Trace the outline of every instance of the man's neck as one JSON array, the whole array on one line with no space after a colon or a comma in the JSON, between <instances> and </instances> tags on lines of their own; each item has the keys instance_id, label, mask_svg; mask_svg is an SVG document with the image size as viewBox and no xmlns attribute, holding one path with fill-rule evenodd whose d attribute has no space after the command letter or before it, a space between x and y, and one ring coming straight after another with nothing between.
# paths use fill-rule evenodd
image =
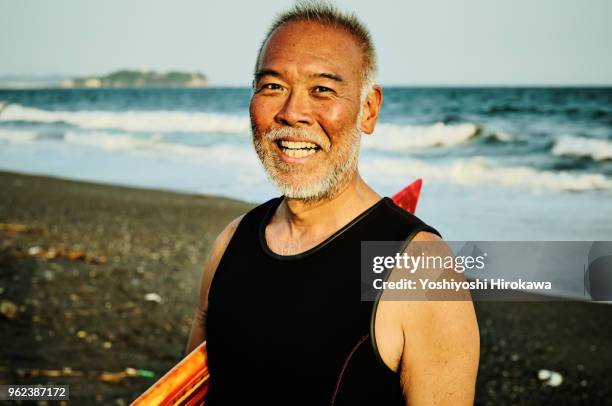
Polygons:
<instances>
[{"instance_id":1,"label":"man's neck","mask_svg":"<svg viewBox=\"0 0 612 406\"><path fill-rule=\"evenodd\" d=\"M381 197L363 181L357 171L348 183L330 198L310 202L297 199L285 198L278 208L266 230L266 238L271 249L277 253L286 254L293 254L305 251L317 245L377 202Z\"/></svg>"},{"instance_id":2,"label":"man's neck","mask_svg":"<svg viewBox=\"0 0 612 406\"><path fill-rule=\"evenodd\" d=\"M285 214L286 220L296 225L305 226L314 223L318 224L326 217L334 218L343 217L343 213L349 212L355 210L357 215L380 199L380 196L364 182L357 171L352 178L331 197L315 201L307 201L300 199L285 198L282 205L286 207Z\"/></svg>"}]
</instances>

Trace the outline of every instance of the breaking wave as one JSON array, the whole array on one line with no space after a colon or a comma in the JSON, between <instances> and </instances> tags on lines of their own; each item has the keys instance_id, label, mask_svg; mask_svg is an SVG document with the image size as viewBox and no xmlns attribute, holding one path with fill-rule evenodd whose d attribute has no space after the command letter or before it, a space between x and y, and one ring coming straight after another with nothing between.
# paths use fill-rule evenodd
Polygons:
<instances>
[{"instance_id":1,"label":"breaking wave","mask_svg":"<svg viewBox=\"0 0 612 406\"><path fill-rule=\"evenodd\" d=\"M239 134L246 135L250 134L250 121L248 117L216 113L209 113L178 111L53 111L27 107L17 104L4 104L0 117L0 122L12 121L45 124L61 122L89 130L114 130L130 132L166 133L173 132L200 133ZM471 123L451 124L438 123L422 126L381 123L376 127L376 134L372 137L364 137L363 144L365 148L389 151L398 151L440 147L451 147L469 142L482 133L480 126ZM502 141L508 141L510 136L503 133L491 133L486 136Z\"/></svg>"},{"instance_id":2,"label":"breaking wave","mask_svg":"<svg viewBox=\"0 0 612 406\"><path fill-rule=\"evenodd\" d=\"M388 124L382 123L377 126L375 135L371 137L364 137L363 144L365 148L369 148L390 151L418 149L437 147L450 147L468 142L480 133L480 129L477 125L470 123L465 123L452 125L448 125L443 123L437 123L427 126L411 126Z\"/></svg>"},{"instance_id":3,"label":"breaking wave","mask_svg":"<svg viewBox=\"0 0 612 406\"><path fill-rule=\"evenodd\" d=\"M612 160L612 142L605 140L582 137L574 136L564 136L555 142L551 151L553 155L560 156L570 156L589 159L597 161Z\"/></svg>"},{"instance_id":4,"label":"breaking wave","mask_svg":"<svg viewBox=\"0 0 612 406\"><path fill-rule=\"evenodd\" d=\"M16 104L9 104L4 106L0 116L0 121L20 121L38 123L47 123L62 122L86 129L112 129L133 132L198 132L236 134L247 134L250 130L250 125L247 117L236 116L224 114L177 111L127 111L123 112L111 111L53 111L37 109Z\"/></svg>"},{"instance_id":5,"label":"breaking wave","mask_svg":"<svg viewBox=\"0 0 612 406\"><path fill-rule=\"evenodd\" d=\"M502 167L494 165L486 159L479 157L465 160L457 160L449 164L433 165L422 160L406 159L395 159L391 158L374 160L362 163L361 168L377 177L392 179L400 175L408 177L421 177L427 180L434 180L460 184L475 185L493 184L508 187L524 188L534 191L569 191L580 192L603 189L612 189L612 180L601 174L578 174L561 171L551 171L539 170L524 166L516 166Z\"/></svg>"},{"instance_id":6,"label":"breaking wave","mask_svg":"<svg viewBox=\"0 0 612 406\"><path fill-rule=\"evenodd\" d=\"M443 181L457 184L476 185L485 185L490 184L531 190L564 191L572 191L581 192L602 189L612 189L612 180L601 174L585 173L578 174L565 171L540 170L525 166L497 166L482 157L467 159L458 159L448 163L433 164L423 160L406 158L380 157L362 160L360 166L363 172L380 180L393 179L400 177L421 177L428 181ZM86 132L68 131L63 136L61 141L71 145L101 149L111 151L129 151L137 153L141 152L166 159L185 160L204 163L215 163L222 166L228 164L255 168L258 164L250 143L218 143L206 146L195 146L166 141L161 134L149 138L126 135L120 135L100 131ZM35 132L6 130L0 129L0 141L19 144L35 141L39 138L47 139L43 134L38 136Z\"/></svg>"}]
</instances>

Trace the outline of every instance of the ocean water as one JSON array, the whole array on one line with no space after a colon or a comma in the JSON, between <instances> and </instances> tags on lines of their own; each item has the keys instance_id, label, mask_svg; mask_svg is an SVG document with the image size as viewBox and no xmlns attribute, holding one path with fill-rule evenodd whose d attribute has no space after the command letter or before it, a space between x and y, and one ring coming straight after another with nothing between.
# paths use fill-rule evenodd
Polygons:
<instances>
[{"instance_id":1,"label":"ocean water","mask_svg":"<svg viewBox=\"0 0 612 406\"><path fill-rule=\"evenodd\" d=\"M360 165L361 174L380 194L391 195L418 177L425 182L417 214L451 240L612 240L612 88L386 88L383 109L374 135L363 137ZM0 90L0 169L115 184L222 195L259 203L279 194L267 180L251 146L248 113L250 88L211 88L207 89L58 89Z\"/></svg>"}]
</instances>

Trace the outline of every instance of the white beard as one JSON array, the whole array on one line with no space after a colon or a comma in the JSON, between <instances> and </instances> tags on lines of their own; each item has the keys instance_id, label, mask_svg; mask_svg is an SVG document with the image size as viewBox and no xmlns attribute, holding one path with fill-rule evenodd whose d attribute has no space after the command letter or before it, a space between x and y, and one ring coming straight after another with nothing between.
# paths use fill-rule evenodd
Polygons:
<instances>
[{"instance_id":1,"label":"white beard","mask_svg":"<svg viewBox=\"0 0 612 406\"><path fill-rule=\"evenodd\" d=\"M331 198L349 181L357 170L361 133L356 127L341 137L349 137L346 144L341 146L329 168L322 175L307 182L302 183L285 181L283 175L299 168L282 161L266 150L253 129L253 141L255 149L269 178L286 198L314 201ZM293 135L300 139L311 140L321 146L320 140L301 128L284 127L266 132L262 137L271 142L282 137Z\"/></svg>"}]
</instances>

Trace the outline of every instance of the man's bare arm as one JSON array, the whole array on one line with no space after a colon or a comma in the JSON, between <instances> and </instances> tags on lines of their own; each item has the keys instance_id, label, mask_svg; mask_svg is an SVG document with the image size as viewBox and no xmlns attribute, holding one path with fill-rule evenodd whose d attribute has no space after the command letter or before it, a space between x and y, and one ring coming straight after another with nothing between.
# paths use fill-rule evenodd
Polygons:
<instances>
[{"instance_id":1,"label":"man's bare arm","mask_svg":"<svg viewBox=\"0 0 612 406\"><path fill-rule=\"evenodd\" d=\"M205 332L206 318L208 307L208 296L209 290L214 274L225 251L235 231L243 216L240 216L229 223L223 231L219 235L213 244L207 261L205 265L201 281L200 294L198 305L193 319L190 333L186 348L186 354L188 354L204 341L206 336Z\"/></svg>"},{"instance_id":2,"label":"man's bare arm","mask_svg":"<svg viewBox=\"0 0 612 406\"><path fill-rule=\"evenodd\" d=\"M473 405L475 386L479 360L480 344L478 325L472 301L468 300L440 301L425 300L403 303L401 322L404 344L400 364L400 373L403 388L408 404L412 406L431 405ZM432 252L425 252L425 255L453 255L451 250L439 237L430 233L421 233L412 241L434 241Z\"/></svg>"}]
</instances>

